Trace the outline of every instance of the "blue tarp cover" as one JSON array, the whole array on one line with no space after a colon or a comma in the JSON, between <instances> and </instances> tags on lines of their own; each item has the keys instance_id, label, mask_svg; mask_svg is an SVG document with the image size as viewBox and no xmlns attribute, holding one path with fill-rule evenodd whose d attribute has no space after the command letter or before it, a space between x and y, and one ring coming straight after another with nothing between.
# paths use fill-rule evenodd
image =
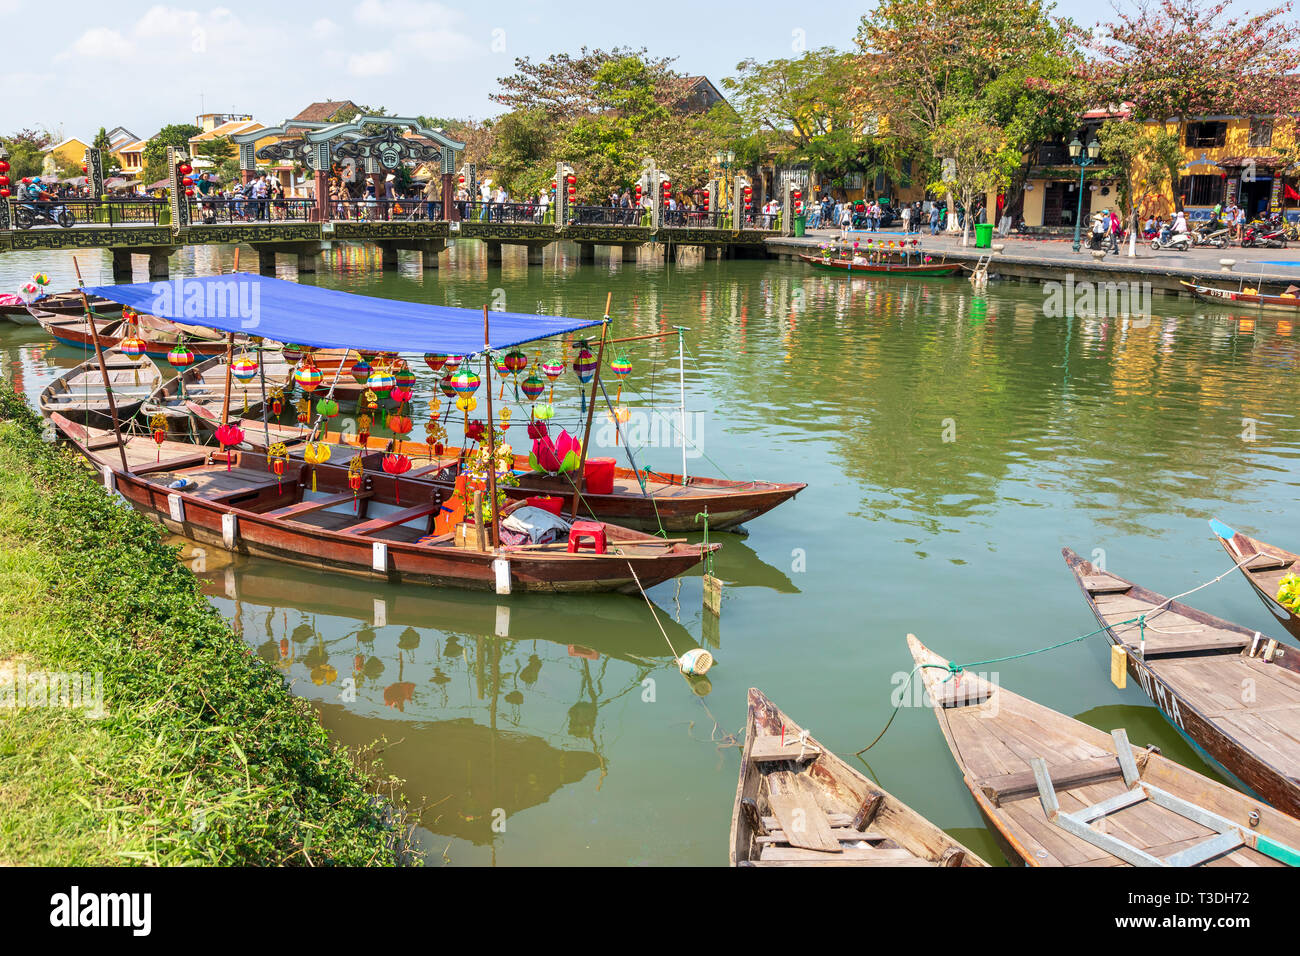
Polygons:
<instances>
[{"instance_id":1,"label":"blue tarp cover","mask_svg":"<svg viewBox=\"0 0 1300 956\"><path fill-rule=\"evenodd\" d=\"M266 338L271 341L327 348L348 348L395 352L474 354L484 350L483 311L372 297L246 273L238 273L155 282L87 287L85 291L149 314L179 322ZM601 324L601 320L584 320L490 311L490 345L496 350Z\"/></svg>"}]
</instances>

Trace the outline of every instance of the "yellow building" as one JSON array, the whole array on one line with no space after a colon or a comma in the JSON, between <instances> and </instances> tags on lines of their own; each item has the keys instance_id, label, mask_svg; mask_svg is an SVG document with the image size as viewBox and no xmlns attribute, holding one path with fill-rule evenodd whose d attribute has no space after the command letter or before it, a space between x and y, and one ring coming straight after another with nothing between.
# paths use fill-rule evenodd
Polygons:
<instances>
[{"instance_id":1,"label":"yellow building","mask_svg":"<svg viewBox=\"0 0 1300 956\"><path fill-rule=\"evenodd\" d=\"M122 176L129 178L136 178L144 172L143 152L149 140L131 140L120 145L112 150L112 155L120 169Z\"/></svg>"},{"instance_id":2,"label":"yellow building","mask_svg":"<svg viewBox=\"0 0 1300 956\"><path fill-rule=\"evenodd\" d=\"M42 151L45 155L42 175L54 175L59 166L79 166L85 162L85 153L88 148L88 144L73 136L57 144L45 147Z\"/></svg>"}]
</instances>

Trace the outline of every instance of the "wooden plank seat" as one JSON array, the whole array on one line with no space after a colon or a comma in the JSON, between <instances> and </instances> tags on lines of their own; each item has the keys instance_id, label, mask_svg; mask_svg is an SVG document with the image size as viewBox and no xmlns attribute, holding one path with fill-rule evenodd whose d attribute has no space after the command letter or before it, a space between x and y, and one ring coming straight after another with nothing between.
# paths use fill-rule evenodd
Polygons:
<instances>
[{"instance_id":1,"label":"wooden plank seat","mask_svg":"<svg viewBox=\"0 0 1300 956\"><path fill-rule=\"evenodd\" d=\"M170 472L205 465L207 461L207 454L190 454L168 459L132 466L131 473L137 475L143 475L161 472Z\"/></svg>"},{"instance_id":2,"label":"wooden plank seat","mask_svg":"<svg viewBox=\"0 0 1300 956\"><path fill-rule=\"evenodd\" d=\"M1294 563L1292 559L1274 555L1264 552L1258 552L1242 566L1251 571L1257 571L1276 570L1290 567Z\"/></svg>"},{"instance_id":3,"label":"wooden plank seat","mask_svg":"<svg viewBox=\"0 0 1300 956\"><path fill-rule=\"evenodd\" d=\"M287 520L295 520L305 515L342 504L351 503L355 498L361 501L367 500L373 496L373 491L365 490L355 494L351 491L343 492L315 500L301 502L263 513L264 517Z\"/></svg>"},{"instance_id":4,"label":"wooden plank seat","mask_svg":"<svg viewBox=\"0 0 1300 956\"><path fill-rule=\"evenodd\" d=\"M1066 764L1054 764L1051 769L1053 782L1062 791L1121 778L1123 774L1119 761L1113 754L1098 757L1079 759ZM1032 769L1003 774L982 779L977 784L995 806L1040 795L1038 784Z\"/></svg>"},{"instance_id":5,"label":"wooden plank seat","mask_svg":"<svg viewBox=\"0 0 1300 956\"><path fill-rule=\"evenodd\" d=\"M888 849L845 847L837 853L827 853L805 848L764 845L759 858L759 864L794 865L816 864L838 866L935 866L931 862L921 859L904 849Z\"/></svg>"},{"instance_id":6,"label":"wooden plank seat","mask_svg":"<svg viewBox=\"0 0 1300 956\"><path fill-rule=\"evenodd\" d=\"M441 507L441 500L427 502L357 524L344 530L346 534L370 535L380 532L422 517L426 517L439 511Z\"/></svg>"}]
</instances>

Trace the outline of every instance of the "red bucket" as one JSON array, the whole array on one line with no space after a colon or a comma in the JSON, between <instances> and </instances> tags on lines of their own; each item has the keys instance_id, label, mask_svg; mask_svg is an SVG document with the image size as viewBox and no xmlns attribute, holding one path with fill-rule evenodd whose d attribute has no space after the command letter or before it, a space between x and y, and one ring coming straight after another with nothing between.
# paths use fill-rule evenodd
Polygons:
<instances>
[{"instance_id":1,"label":"red bucket","mask_svg":"<svg viewBox=\"0 0 1300 956\"><path fill-rule=\"evenodd\" d=\"M584 476L587 493L595 495L608 495L613 492L614 476L616 461L612 458L588 458L585 463Z\"/></svg>"},{"instance_id":2,"label":"red bucket","mask_svg":"<svg viewBox=\"0 0 1300 956\"><path fill-rule=\"evenodd\" d=\"M528 497L524 503L528 506L539 508L547 511L558 517L562 516L563 506L563 499L555 496L540 496L536 497Z\"/></svg>"}]
</instances>

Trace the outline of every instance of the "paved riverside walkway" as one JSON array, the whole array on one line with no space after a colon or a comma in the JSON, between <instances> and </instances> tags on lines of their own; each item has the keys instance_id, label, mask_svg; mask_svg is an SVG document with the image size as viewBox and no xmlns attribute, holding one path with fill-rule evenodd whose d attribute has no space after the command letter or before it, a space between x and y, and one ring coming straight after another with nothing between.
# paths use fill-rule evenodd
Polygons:
<instances>
[{"instance_id":1,"label":"paved riverside walkway","mask_svg":"<svg viewBox=\"0 0 1300 956\"><path fill-rule=\"evenodd\" d=\"M1115 273L1117 279L1147 278L1164 280L1165 291L1177 291L1179 280L1197 277L1212 285L1300 283L1300 248L1246 249L1231 245L1223 249L1194 249L1187 252L1153 251L1147 243L1138 242L1135 257L1129 258L1127 244L1121 244L1119 255L1109 254L1099 260L1085 247L1077 253L1072 250L1072 237L995 237L994 243L1004 246L990 264L990 272L1028 279L1056 279L1068 272ZM969 260L972 264L990 250L975 249L973 231L966 246L962 246L960 234L931 236L927 227L923 233L911 233L906 239L920 239L920 248L954 259ZM840 239L840 230L814 229L803 238L785 237L767 239L768 252L789 254L802 253L815 254L822 243ZM905 237L900 227L873 232L854 230L849 233L849 241L901 240ZM1219 260L1236 260L1230 272L1224 271Z\"/></svg>"}]
</instances>

